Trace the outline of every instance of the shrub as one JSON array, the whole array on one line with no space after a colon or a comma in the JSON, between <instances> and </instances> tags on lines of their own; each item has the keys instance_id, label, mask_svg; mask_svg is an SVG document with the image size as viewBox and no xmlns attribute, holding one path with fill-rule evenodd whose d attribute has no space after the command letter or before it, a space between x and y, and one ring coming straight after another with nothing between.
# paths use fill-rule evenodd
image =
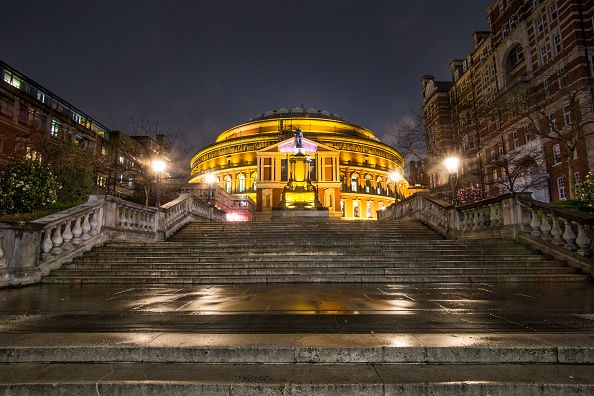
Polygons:
<instances>
[{"instance_id":1,"label":"shrub","mask_svg":"<svg viewBox=\"0 0 594 396\"><path fill-rule=\"evenodd\" d=\"M585 207L590 208L590 211L594 211L594 173L590 171L583 181L579 183L576 189L576 196L577 200L582 202Z\"/></svg>"},{"instance_id":2,"label":"shrub","mask_svg":"<svg viewBox=\"0 0 594 396\"><path fill-rule=\"evenodd\" d=\"M56 202L57 194L59 187L58 181L48 166L37 161L29 159L25 159L13 163L0 173L0 214L28 213L46 208Z\"/></svg>"}]
</instances>

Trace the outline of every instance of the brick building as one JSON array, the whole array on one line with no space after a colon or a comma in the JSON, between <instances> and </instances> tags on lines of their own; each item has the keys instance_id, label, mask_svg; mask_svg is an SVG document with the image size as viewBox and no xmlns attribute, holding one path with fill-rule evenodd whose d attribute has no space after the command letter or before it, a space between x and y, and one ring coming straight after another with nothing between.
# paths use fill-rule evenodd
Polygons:
<instances>
[{"instance_id":1,"label":"brick building","mask_svg":"<svg viewBox=\"0 0 594 396\"><path fill-rule=\"evenodd\" d=\"M514 189L518 191L526 188L534 193L535 198L547 201L569 199L568 184L572 176L577 182L594 168L594 116L592 96L594 41L594 2L586 0L493 0L487 9L490 32L475 32L473 36L474 49L466 58L450 62L452 81L437 81L430 74L422 77L424 121L429 143L427 165L431 187L445 185L448 176L442 164L445 157L454 154L462 157L459 179L461 185L479 187L492 196L502 192L502 187L511 177L505 166L501 166L501 159L528 152L534 160L533 169L517 179ZM568 149L569 138L575 140ZM573 171L569 172L570 161Z\"/></svg>"},{"instance_id":2,"label":"brick building","mask_svg":"<svg viewBox=\"0 0 594 396\"><path fill-rule=\"evenodd\" d=\"M140 160L166 151L163 135L157 135L155 139L145 136L129 136L122 132L113 131L52 92L0 60L0 169L6 165L11 156L35 155L36 147L42 144L57 142L65 142L79 145L89 152L89 159L96 163L96 183L108 193L118 195L131 195L135 186Z\"/></svg>"}]
</instances>

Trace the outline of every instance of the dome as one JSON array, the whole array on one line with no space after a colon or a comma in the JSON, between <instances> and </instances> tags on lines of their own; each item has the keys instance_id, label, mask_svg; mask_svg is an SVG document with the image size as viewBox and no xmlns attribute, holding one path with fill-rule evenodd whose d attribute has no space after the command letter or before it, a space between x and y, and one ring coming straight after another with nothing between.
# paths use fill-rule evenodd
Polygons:
<instances>
[{"instance_id":1,"label":"dome","mask_svg":"<svg viewBox=\"0 0 594 396\"><path fill-rule=\"evenodd\" d=\"M339 116L331 113L325 110L320 110L313 108L309 108L307 109L297 106L290 110L286 108L281 108L277 110L270 110L265 113L260 114L250 119L250 121L278 118L284 118L294 116L300 117L305 116L319 118L332 119L336 120L345 121Z\"/></svg>"}]
</instances>

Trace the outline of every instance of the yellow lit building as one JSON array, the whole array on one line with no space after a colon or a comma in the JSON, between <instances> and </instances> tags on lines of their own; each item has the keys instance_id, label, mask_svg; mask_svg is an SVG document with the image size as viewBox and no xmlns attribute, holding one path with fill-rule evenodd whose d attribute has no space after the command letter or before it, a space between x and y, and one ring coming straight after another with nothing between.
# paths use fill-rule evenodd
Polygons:
<instances>
[{"instance_id":1,"label":"yellow lit building","mask_svg":"<svg viewBox=\"0 0 594 396\"><path fill-rule=\"evenodd\" d=\"M382 142L369 130L348 122L333 114L315 109L303 109L298 107L293 109L280 109L262 114L245 123L226 130L218 136L215 143L200 150L192 159L190 183L217 183L229 193L248 196L256 202L256 219L270 219L273 209L280 204L283 189L287 184L289 176L289 157L295 148L294 135L298 128L303 132L303 147L309 159L309 174L311 182L316 187L320 203L329 209L330 217L346 219L377 219L377 211L391 205L396 198L407 196L407 184L403 177L403 159L397 151Z\"/></svg>"}]
</instances>

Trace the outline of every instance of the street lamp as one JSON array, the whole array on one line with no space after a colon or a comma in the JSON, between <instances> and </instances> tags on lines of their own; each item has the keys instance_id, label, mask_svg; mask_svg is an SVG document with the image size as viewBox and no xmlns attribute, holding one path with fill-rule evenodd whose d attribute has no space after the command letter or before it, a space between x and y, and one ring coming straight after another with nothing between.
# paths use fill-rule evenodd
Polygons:
<instances>
[{"instance_id":1,"label":"street lamp","mask_svg":"<svg viewBox=\"0 0 594 396\"><path fill-rule=\"evenodd\" d=\"M458 172L460 161L459 157L454 156L450 156L444 160L444 164L449 174L449 178L451 190L452 198L452 204L456 206L456 188Z\"/></svg>"},{"instance_id":2,"label":"street lamp","mask_svg":"<svg viewBox=\"0 0 594 396\"><path fill-rule=\"evenodd\" d=\"M389 172L389 178L394 184L394 189L395 197L398 198L398 185L402 179L402 175L399 171L395 170Z\"/></svg>"},{"instance_id":3,"label":"street lamp","mask_svg":"<svg viewBox=\"0 0 594 396\"><path fill-rule=\"evenodd\" d=\"M158 209L160 205L159 200L159 185L161 174L161 173L165 171L166 167L166 162L160 159L153 159L151 165L153 172L157 174L156 191L156 205L157 209Z\"/></svg>"},{"instance_id":4,"label":"street lamp","mask_svg":"<svg viewBox=\"0 0 594 396\"><path fill-rule=\"evenodd\" d=\"M205 183L210 184L214 184L218 182L218 180L217 176L213 173L207 173L204 178Z\"/></svg>"}]
</instances>

